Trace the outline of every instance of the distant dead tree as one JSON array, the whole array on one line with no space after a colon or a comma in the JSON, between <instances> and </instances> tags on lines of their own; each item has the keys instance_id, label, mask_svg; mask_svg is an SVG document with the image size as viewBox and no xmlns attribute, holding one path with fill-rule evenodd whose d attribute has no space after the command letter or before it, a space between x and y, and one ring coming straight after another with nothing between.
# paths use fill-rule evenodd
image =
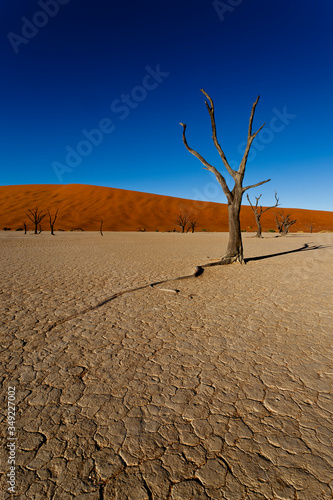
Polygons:
<instances>
[{"instance_id":1,"label":"distant dead tree","mask_svg":"<svg viewBox=\"0 0 333 500\"><path fill-rule=\"evenodd\" d=\"M310 231L311 234L313 231L313 224L305 224L306 227L309 227Z\"/></svg>"},{"instance_id":2,"label":"distant dead tree","mask_svg":"<svg viewBox=\"0 0 333 500\"><path fill-rule=\"evenodd\" d=\"M49 210L48 209L49 221L51 231L51 235L54 235L54 225L57 218L58 210L57 208L55 215L53 219L52 218Z\"/></svg>"},{"instance_id":3,"label":"distant dead tree","mask_svg":"<svg viewBox=\"0 0 333 500\"><path fill-rule=\"evenodd\" d=\"M196 225L197 227L198 220L195 218L191 218L189 221L189 227L187 231L189 231L191 228L191 232L194 233L195 231Z\"/></svg>"},{"instance_id":4,"label":"distant dead tree","mask_svg":"<svg viewBox=\"0 0 333 500\"><path fill-rule=\"evenodd\" d=\"M214 144L228 173L230 174L234 181L234 187L230 190L225 179L222 175L214 166L209 163L196 151L189 147L185 136L186 124L180 123L183 128L183 135L182 133L183 142L188 151L199 159L204 166L205 169L215 174L217 180L220 184L228 202L229 224L229 239L227 249L219 264L229 264L236 261L244 264L242 239L240 221L240 214L242 199L244 192L249 189L263 184L269 181L270 179L243 188L243 182L247 160L254 139L265 124L262 125L256 132L252 133L252 126L256 107L259 100L259 95L253 104L249 122L247 140L243 157L240 163L238 170L234 170L230 165L218 141L217 136L213 101L209 95L201 88L201 91L207 99L205 102L211 120L212 136Z\"/></svg>"},{"instance_id":5,"label":"distant dead tree","mask_svg":"<svg viewBox=\"0 0 333 500\"><path fill-rule=\"evenodd\" d=\"M41 224L39 224L39 227L38 234L41 234L42 230Z\"/></svg>"},{"instance_id":6,"label":"distant dead tree","mask_svg":"<svg viewBox=\"0 0 333 500\"><path fill-rule=\"evenodd\" d=\"M25 221L21 224L23 224L24 230L24 234L27 234L27 225Z\"/></svg>"},{"instance_id":7,"label":"distant dead tree","mask_svg":"<svg viewBox=\"0 0 333 500\"><path fill-rule=\"evenodd\" d=\"M181 229L181 232L184 233L187 225L190 222L188 217L182 213L178 215L176 220L177 224Z\"/></svg>"},{"instance_id":8,"label":"distant dead tree","mask_svg":"<svg viewBox=\"0 0 333 500\"><path fill-rule=\"evenodd\" d=\"M101 219L100 228L100 234L103 236L102 228L103 224L103 219Z\"/></svg>"},{"instance_id":9,"label":"distant dead tree","mask_svg":"<svg viewBox=\"0 0 333 500\"><path fill-rule=\"evenodd\" d=\"M261 238L262 238L262 233L261 218L262 214L269 210L269 209L277 207L279 204L279 200L277 196L277 193L275 191L275 197L276 201L275 205L267 207L268 208L263 209L261 205L259 205L259 201L262 195L260 193L259 197L255 197L257 203L253 206L251 202L248 194L247 193L247 198L254 214L257 226L257 232L256 237Z\"/></svg>"},{"instance_id":10,"label":"distant dead tree","mask_svg":"<svg viewBox=\"0 0 333 500\"><path fill-rule=\"evenodd\" d=\"M284 235L288 234L289 230L289 229L292 225L296 223L296 220L290 219L291 215L291 213L284 215L283 209L282 211L277 214L274 212L277 227L280 234Z\"/></svg>"},{"instance_id":11,"label":"distant dead tree","mask_svg":"<svg viewBox=\"0 0 333 500\"><path fill-rule=\"evenodd\" d=\"M26 212L27 217L33 222L35 229L34 234L38 234L38 226L41 228L40 224L43 219L46 215L47 214L42 212L44 211L39 211L37 205L34 212L33 211L29 209L28 212L27 214Z\"/></svg>"}]
</instances>

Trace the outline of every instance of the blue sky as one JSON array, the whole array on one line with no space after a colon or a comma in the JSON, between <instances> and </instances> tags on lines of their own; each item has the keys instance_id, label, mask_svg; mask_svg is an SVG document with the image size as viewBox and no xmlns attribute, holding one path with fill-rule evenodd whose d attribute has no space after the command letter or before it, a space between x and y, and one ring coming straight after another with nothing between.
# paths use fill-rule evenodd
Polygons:
<instances>
[{"instance_id":1,"label":"blue sky","mask_svg":"<svg viewBox=\"0 0 333 500\"><path fill-rule=\"evenodd\" d=\"M315 5L309 0L228 0L224 1L186 0L127 2L100 0L2 0L0 8L0 54L2 62L0 138L1 184L92 184L225 203L226 199L216 181L183 146L179 122L187 123L187 142L225 174L221 161L212 143L210 121L200 89L204 88L214 99L218 137L228 159L235 168L241 159L242 145L246 138L252 104L260 94L254 122L255 130L266 121L266 126L256 139L246 170L245 183L252 184L271 177L271 182L248 192L252 198L262 193L262 204L274 203L274 190L278 192L282 206L332 211L333 158L332 145L333 86L332 43L333 3L329 0L322 0Z\"/></svg>"}]
</instances>

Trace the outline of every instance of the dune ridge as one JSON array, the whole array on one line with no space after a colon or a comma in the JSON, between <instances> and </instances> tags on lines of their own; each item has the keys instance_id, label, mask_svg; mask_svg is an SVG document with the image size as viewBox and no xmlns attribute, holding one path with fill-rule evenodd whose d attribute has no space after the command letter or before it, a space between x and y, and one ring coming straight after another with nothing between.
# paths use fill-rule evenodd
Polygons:
<instances>
[{"instance_id":1,"label":"dune ridge","mask_svg":"<svg viewBox=\"0 0 333 500\"><path fill-rule=\"evenodd\" d=\"M107 187L77 184L59 185L43 184L39 185L24 185L0 186L0 198L1 202L0 219L0 229L7 227L13 230L23 227L23 221L27 223L28 229L32 230L32 225L25 213L29 209L33 210L37 205L39 209L46 211L50 209L51 215L59 208L58 218L55 225L55 229L72 230L80 228L86 231L98 231L103 218L103 231L136 231L140 230L153 231L172 231L178 228L176 222L177 214L183 213L198 220L196 231L228 231L228 217L227 204L198 201ZM310 232L309 224L313 226L313 232L328 231L333 231L333 212L293 209L279 207L265 213L262 218L263 231L276 230L274 211L283 209L285 213L291 212L297 223L291 227L293 232L299 231ZM244 231L256 231L256 224L251 207L244 205L241 212L241 226ZM48 215L42 222L42 230L49 230Z\"/></svg>"}]
</instances>

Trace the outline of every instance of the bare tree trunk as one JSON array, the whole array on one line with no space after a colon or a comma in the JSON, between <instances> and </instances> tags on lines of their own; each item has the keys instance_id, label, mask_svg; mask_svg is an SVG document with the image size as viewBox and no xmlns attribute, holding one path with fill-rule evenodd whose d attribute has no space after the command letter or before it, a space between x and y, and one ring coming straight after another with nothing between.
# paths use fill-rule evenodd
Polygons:
<instances>
[{"instance_id":1,"label":"bare tree trunk","mask_svg":"<svg viewBox=\"0 0 333 500\"><path fill-rule=\"evenodd\" d=\"M241 199L237 203L233 203L228 205L229 224L229 238L227 247L227 251L221 260L221 264L229 264L233 262L239 262L242 264L244 263L243 254L242 236L241 233L240 219Z\"/></svg>"},{"instance_id":2,"label":"bare tree trunk","mask_svg":"<svg viewBox=\"0 0 333 500\"><path fill-rule=\"evenodd\" d=\"M256 237L261 238L262 238L262 227L260 217L256 216L255 218L256 220L257 228L257 232Z\"/></svg>"},{"instance_id":3,"label":"bare tree trunk","mask_svg":"<svg viewBox=\"0 0 333 500\"><path fill-rule=\"evenodd\" d=\"M102 218L100 225L100 234L103 236L102 228L103 224L103 220Z\"/></svg>"}]
</instances>

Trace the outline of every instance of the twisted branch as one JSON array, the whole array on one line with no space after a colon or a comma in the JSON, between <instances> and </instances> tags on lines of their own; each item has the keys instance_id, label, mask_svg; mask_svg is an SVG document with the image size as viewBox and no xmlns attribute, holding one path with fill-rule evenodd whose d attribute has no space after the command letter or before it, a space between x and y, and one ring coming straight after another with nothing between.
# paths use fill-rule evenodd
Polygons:
<instances>
[{"instance_id":1,"label":"twisted branch","mask_svg":"<svg viewBox=\"0 0 333 500\"><path fill-rule=\"evenodd\" d=\"M183 123L179 123L183 128L182 139L183 137L183 142L187 150L201 161L201 162L205 167L205 169L210 171L215 174L216 177L222 188L224 193L227 198L228 202L231 203L233 199L233 196L228 187L226 181L222 175L214 166L209 163L196 151L189 147L187 142L185 133L187 125Z\"/></svg>"}]
</instances>

